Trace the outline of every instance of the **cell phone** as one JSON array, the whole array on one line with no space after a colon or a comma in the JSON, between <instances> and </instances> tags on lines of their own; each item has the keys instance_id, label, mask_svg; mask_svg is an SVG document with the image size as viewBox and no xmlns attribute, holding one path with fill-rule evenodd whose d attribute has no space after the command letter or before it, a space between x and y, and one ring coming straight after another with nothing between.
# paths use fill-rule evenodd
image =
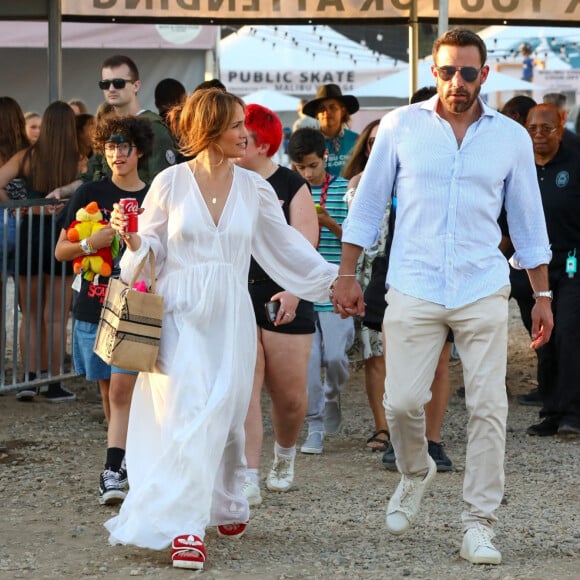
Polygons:
<instances>
[{"instance_id":1,"label":"cell phone","mask_svg":"<svg viewBox=\"0 0 580 580\"><path fill-rule=\"evenodd\" d=\"M266 315L268 319L271 323L275 322L278 312L280 308L280 301L276 300L277 301L270 301L265 303L265 307Z\"/></svg>"}]
</instances>

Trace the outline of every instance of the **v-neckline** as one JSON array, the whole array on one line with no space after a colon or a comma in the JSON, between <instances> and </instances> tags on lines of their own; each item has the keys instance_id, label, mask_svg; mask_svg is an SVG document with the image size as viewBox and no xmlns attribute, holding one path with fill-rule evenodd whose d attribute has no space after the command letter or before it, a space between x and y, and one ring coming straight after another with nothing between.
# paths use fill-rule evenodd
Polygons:
<instances>
[{"instance_id":1,"label":"v-neckline","mask_svg":"<svg viewBox=\"0 0 580 580\"><path fill-rule=\"evenodd\" d=\"M196 178L193 168L186 162L187 167L195 186L199 200L204 208L210 223L214 229L219 230L222 218L229 204L235 178L235 165L232 165L232 182L222 209L216 222L213 217L208 203L203 195Z\"/></svg>"}]
</instances>

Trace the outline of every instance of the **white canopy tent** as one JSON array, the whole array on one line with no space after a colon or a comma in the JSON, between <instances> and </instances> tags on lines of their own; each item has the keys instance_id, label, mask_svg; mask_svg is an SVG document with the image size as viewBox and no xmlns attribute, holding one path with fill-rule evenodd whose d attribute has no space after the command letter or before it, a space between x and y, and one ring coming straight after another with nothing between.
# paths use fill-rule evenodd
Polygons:
<instances>
[{"instance_id":1,"label":"white canopy tent","mask_svg":"<svg viewBox=\"0 0 580 580\"><path fill-rule=\"evenodd\" d=\"M243 99L246 104L258 104L268 108L275 112L294 112L297 110L300 99L286 94L266 89L265 90L257 91L244 96Z\"/></svg>"},{"instance_id":2,"label":"white canopy tent","mask_svg":"<svg viewBox=\"0 0 580 580\"><path fill-rule=\"evenodd\" d=\"M350 93L354 88L378 79L395 70L400 63L391 58L377 53L341 35L328 26L246 26L220 41L220 78L231 92L242 95L264 89L309 97L313 97L319 85L333 83L340 86L343 93Z\"/></svg>"}]
</instances>

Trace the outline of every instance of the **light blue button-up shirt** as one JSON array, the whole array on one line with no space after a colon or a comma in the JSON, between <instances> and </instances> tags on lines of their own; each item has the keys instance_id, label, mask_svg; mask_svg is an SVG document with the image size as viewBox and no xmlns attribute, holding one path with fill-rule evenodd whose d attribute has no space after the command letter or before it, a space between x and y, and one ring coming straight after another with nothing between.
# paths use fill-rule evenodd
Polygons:
<instances>
[{"instance_id":1,"label":"light blue button-up shirt","mask_svg":"<svg viewBox=\"0 0 580 580\"><path fill-rule=\"evenodd\" d=\"M498 248L502 235L497 220L505 202L510 236L516 251L511 263L520 268L532 268L549 263L551 256L530 137L522 126L480 102L484 114L468 128L460 147L449 123L437 114L438 95L428 101L400 108L384 116L380 124L373 148L343 229L342 241L368 248L377 238L383 214L394 190L397 196L397 216L386 284L408 295L455 309L490 295L509 283L509 268L506 260Z\"/></svg>"}]
</instances>

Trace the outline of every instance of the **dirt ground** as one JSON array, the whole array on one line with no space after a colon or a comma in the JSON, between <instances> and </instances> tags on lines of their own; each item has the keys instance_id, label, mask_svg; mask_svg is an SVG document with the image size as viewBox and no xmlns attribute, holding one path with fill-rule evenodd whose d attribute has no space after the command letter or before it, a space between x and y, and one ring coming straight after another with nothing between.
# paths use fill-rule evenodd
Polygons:
<instances>
[{"instance_id":1,"label":"dirt ground","mask_svg":"<svg viewBox=\"0 0 580 580\"><path fill-rule=\"evenodd\" d=\"M534 387L535 357L515 312L511 312L508 381L510 397L506 467L506 491L496 543L504 555L504 563L499 567L469 565L459 557L461 496L465 443L465 401L454 393L462 385L461 364L455 360L451 364L453 394L444 430L448 453L455 463L456 471L438 476L423 503L420 521L404 538L390 538L384 527L385 508L399 476L382 468L379 453L371 453L364 445L372 427L361 372L354 372L343 398L345 425L340 436L327 440L323 456L297 456L296 485L291 493L273 494L263 490L264 503L254 511L247 534L241 541L223 541L210 529L207 534L208 558L204 579L333 578L412 578L559 579L580 577L580 458L578 442L527 437L524 429L536 420L538 408L518 406L513 397ZM28 404L17 401L12 393L0 397L0 579L108 578L117 579L145 576L163 579L188 578L195 573L171 568L167 551L158 552L109 545L103 524L118 508L102 507L97 502L98 477L105 455L106 431L96 385L78 379L69 386L78 394L78 401L54 406L40 400ZM272 460L272 430L268 422L263 457L263 477Z\"/></svg>"}]
</instances>

